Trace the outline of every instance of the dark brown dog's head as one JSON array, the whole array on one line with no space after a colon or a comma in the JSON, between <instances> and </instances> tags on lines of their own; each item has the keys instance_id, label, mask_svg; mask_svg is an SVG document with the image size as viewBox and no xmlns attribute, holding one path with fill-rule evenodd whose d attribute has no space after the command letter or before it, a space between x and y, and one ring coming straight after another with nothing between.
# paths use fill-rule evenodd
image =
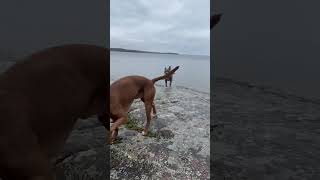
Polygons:
<instances>
[{"instance_id":1,"label":"dark brown dog's head","mask_svg":"<svg viewBox=\"0 0 320 180\"><path fill-rule=\"evenodd\" d=\"M165 75L169 73L171 70L171 66L168 67L170 68L166 68L166 66L164 72ZM170 76L165 79L167 80L171 79L169 78L173 76L171 74Z\"/></svg>"},{"instance_id":2,"label":"dark brown dog's head","mask_svg":"<svg viewBox=\"0 0 320 180\"><path fill-rule=\"evenodd\" d=\"M171 70L171 66L168 67L170 68L166 68L165 66L164 73L165 74L166 74L170 72Z\"/></svg>"}]
</instances>

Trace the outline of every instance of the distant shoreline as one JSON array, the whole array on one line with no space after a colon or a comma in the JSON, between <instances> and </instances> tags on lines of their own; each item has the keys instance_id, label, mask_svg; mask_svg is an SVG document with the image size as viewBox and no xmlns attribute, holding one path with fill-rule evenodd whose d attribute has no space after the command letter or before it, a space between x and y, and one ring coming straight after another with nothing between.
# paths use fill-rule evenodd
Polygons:
<instances>
[{"instance_id":1,"label":"distant shoreline","mask_svg":"<svg viewBox=\"0 0 320 180\"><path fill-rule=\"evenodd\" d=\"M111 51L126 52L142 53L146 53L161 54L168 54L175 55L179 55L181 54L169 52L154 52L150 51L134 50L130 49L118 48L110 48Z\"/></svg>"}]
</instances>

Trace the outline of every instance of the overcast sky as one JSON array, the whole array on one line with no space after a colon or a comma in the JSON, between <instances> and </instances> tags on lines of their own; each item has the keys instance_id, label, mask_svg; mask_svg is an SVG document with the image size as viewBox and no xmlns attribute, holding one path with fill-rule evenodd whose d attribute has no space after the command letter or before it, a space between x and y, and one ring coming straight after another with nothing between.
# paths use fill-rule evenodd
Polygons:
<instances>
[{"instance_id":1,"label":"overcast sky","mask_svg":"<svg viewBox=\"0 0 320 180\"><path fill-rule=\"evenodd\" d=\"M110 0L110 46L116 48L123 48L141 50L165 52L175 52L184 54L205 55L210 55L210 31L209 26L210 0L133 0Z\"/></svg>"}]
</instances>

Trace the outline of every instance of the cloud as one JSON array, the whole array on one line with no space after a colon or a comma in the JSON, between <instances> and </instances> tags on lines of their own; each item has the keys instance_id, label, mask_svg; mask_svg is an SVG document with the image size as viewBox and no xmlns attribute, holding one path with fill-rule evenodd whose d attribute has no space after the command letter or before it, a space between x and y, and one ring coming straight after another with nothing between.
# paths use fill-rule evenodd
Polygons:
<instances>
[{"instance_id":1,"label":"cloud","mask_svg":"<svg viewBox=\"0 0 320 180\"><path fill-rule=\"evenodd\" d=\"M193 1L195 0L123 0L111 0L110 23L110 41L111 47L117 47L142 50L168 52L176 52L186 54L198 54L209 55L210 51L210 31L209 26L210 4L210 0Z\"/></svg>"}]
</instances>

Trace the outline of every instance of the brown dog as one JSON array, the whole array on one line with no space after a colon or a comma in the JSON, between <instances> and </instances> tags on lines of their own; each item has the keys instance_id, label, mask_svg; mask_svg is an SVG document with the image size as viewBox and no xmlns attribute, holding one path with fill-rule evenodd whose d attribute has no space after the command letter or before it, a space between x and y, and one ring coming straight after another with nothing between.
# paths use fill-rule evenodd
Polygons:
<instances>
[{"instance_id":1,"label":"brown dog","mask_svg":"<svg viewBox=\"0 0 320 180\"><path fill-rule=\"evenodd\" d=\"M172 74L166 78L165 79L165 85L167 88L167 83L169 80L170 84L169 83L170 87L171 87L173 76L173 74ZM171 70L171 66L169 66L168 70L165 66L164 74L168 74Z\"/></svg>"},{"instance_id":2,"label":"brown dog","mask_svg":"<svg viewBox=\"0 0 320 180\"><path fill-rule=\"evenodd\" d=\"M109 56L109 50L105 48L91 45L65 45L63 46L50 48L31 55L20 61L0 76L0 178L5 180L9 179L48 180L53 180L54 176L51 169L50 158L54 157L62 148L77 119L84 118L96 114L102 114L108 106L107 102L109 95L108 90L106 93L107 81L107 75L109 71L107 64ZM104 123L105 127L109 128L108 118L99 115L100 120Z\"/></svg>"},{"instance_id":3,"label":"brown dog","mask_svg":"<svg viewBox=\"0 0 320 180\"><path fill-rule=\"evenodd\" d=\"M154 101L156 90L154 86L154 83L160 80L167 78L173 74L178 70L179 66L177 66L171 71L163 76L158 77L151 80L141 76L128 76L120 79L116 81L111 85L110 90L110 116L114 123L111 127L111 142L113 142L117 136L118 132L118 127L123 124L127 122L129 109L134 100L140 98L144 102L145 106L147 121L144 127L143 135L147 135L150 124L151 118L151 112L153 109L153 113L156 114L156 111Z\"/></svg>"}]
</instances>

